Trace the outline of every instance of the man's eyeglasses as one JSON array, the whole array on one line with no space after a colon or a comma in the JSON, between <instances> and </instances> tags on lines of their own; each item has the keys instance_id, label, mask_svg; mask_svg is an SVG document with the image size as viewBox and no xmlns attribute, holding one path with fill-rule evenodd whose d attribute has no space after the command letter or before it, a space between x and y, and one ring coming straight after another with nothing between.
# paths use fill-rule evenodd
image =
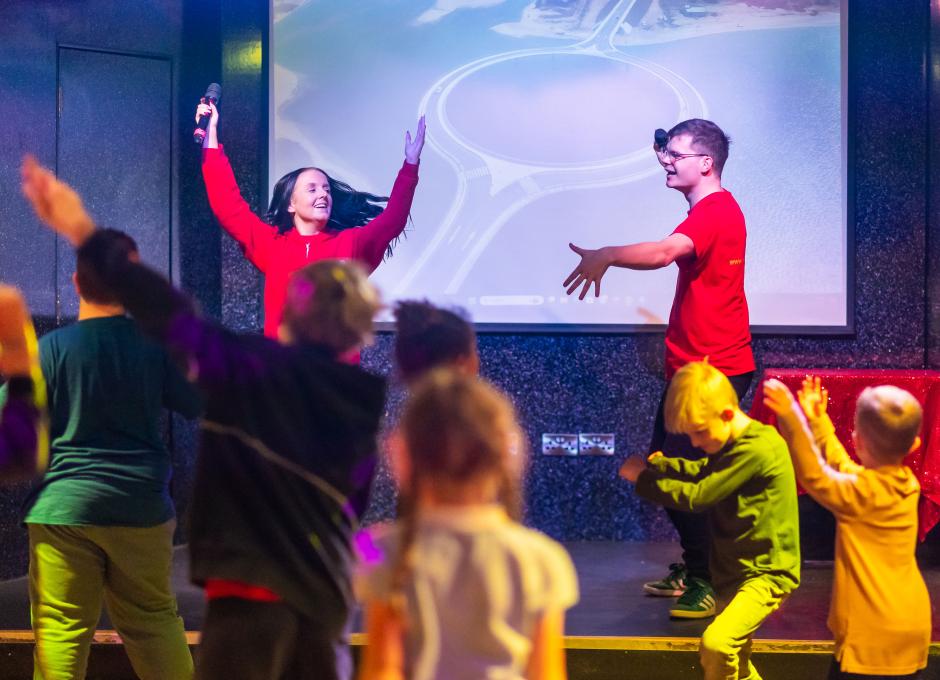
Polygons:
<instances>
[{"instance_id":1,"label":"man's eyeglasses","mask_svg":"<svg viewBox=\"0 0 940 680\"><path fill-rule=\"evenodd\" d=\"M679 160L690 157L710 157L710 154L692 153L677 153L668 149L662 149L656 152L657 155L662 162L666 164L672 164Z\"/></svg>"}]
</instances>

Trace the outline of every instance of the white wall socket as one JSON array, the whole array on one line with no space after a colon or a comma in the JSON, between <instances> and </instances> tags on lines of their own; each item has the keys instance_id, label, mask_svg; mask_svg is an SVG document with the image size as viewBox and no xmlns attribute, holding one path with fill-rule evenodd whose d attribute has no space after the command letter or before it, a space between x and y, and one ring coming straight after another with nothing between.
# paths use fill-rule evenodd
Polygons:
<instances>
[{"instance_id":1,"label":"white wall socket","mask_svg":"<svg viewBox=\"0 0 940 680\"><path fill-rule=\"evenodd\" d=\"M614 455L615 449L615 435L612 433L579 433L579 455L603 455L610 456Z\"/></svg>"},{"instance_id":2,"label":"white wall socket","mask_svg":"<svg viewBox=\"0 0 940 680\"><path fill-rule=\"evenodd\" d=\"M542 455L570 456L574 456L578 455L578 435L574 434L552 433L542 433Z\"/></svg>"}]
</instances>

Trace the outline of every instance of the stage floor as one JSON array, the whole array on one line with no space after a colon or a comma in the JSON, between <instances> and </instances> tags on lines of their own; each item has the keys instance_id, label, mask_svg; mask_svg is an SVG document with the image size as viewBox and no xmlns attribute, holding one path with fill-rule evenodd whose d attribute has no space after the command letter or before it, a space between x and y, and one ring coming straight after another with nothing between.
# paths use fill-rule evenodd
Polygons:
<instances>
[{"instance_id":1,"label":"stage floor","mask_svg":"<svg viewBox=\"0 0 940 680\"><path fill-rule=\"evenodd\" d=\"M667 614L672 599L646 596L642 590L642 582L662 577L668 564L679 557L678 545L671 543L579 542L566 545L576 565L581 589L581 601L567 614L566 635L575 637L652 638L697 638L710 620L692 621L671 620ZM804 565L801 586L761 628L755 637L766 640L796 640L824 641L832 640L825 623L829 604L832 570L830 563ZM190 631L200 631L205 609L202 591L189 583L186 548L177 548L174 560L173 579L186 629ZM27 582L25 577L0 583L0 631L29 629ZM940 568L921 566L936 610L940 602ZM940 627L935 616L933 640L939 640ZM113 629L105 614L100 629Z\"/></svg>"}]
</instances>

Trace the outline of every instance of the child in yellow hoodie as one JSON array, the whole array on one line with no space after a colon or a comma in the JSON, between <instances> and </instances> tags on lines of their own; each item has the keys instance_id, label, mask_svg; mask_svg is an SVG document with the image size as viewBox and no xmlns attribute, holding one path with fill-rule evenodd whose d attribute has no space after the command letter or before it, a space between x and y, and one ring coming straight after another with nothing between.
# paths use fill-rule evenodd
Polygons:
<instances>
[{"instance_id":1,"label":"child in yellow hoodie","mask_svg":"<svg viewBox=\"0 0 940 680\"><path fill-rule=\"evenodd\" d=\"M835 435L833 425L826 412L828 397L818 378L807 377L797 395L805 419L789 389L776 379L764 383L765 404L777 414L780 430L787 442L799 482L812 497L836 515L837 527L833 590L828 623L835 639L835 656L828 680L860 678L918 678L926 665L931 633L931 606L927 590L915 559L919 484L912 471L901 461L918 446L922 409L912 394L891 385L865 389L857 400L853 440L861 465L851 460Z\"/></svg>"}]
</instances>

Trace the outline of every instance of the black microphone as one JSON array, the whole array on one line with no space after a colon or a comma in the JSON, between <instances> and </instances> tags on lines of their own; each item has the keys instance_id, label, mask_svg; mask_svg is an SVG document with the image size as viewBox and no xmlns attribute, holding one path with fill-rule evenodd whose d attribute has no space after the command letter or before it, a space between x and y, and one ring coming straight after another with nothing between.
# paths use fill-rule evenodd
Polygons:
<instances>
[{"instance_id":1,"label":"black microphone","mask_svg":"<svg viewBox=\"0 0 940 680\"><path fill-rule=\"evenodd\" d=\"M206 132L210 119L210 115L206 114L200 116L193 134L193 138L194 142L201 145L206 137ZM217 83L210 83L204 96L205 103L217 104L221 96L221 86Z\"/></svg>"},{"instance_id":2,"label":"black microphone","mask_svg":"<svg viewBox=\"0 0 940 680\"><path fill-rule=\"evenodd\" d=\"M668 134L665 130L660 128L655 130L654 135L654 142L656 146L658 151L662 151L665 149L669 139Z\"/></svg>"}]
</instances>

